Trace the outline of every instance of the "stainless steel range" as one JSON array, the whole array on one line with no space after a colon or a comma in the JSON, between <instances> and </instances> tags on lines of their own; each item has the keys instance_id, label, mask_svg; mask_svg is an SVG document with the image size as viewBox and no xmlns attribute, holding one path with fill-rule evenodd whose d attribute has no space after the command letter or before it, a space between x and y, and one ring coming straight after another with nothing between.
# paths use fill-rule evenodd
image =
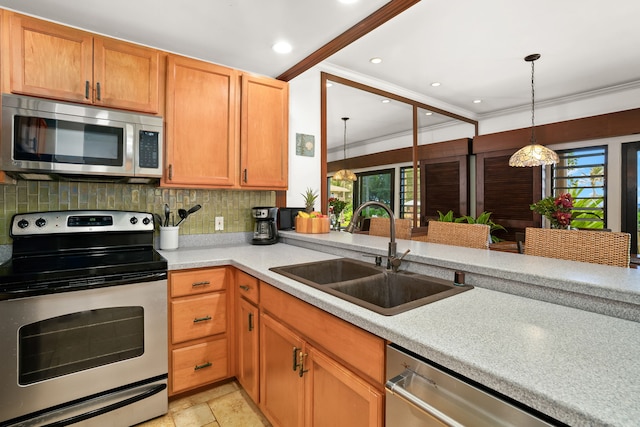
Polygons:
<instances>
[{"instance_id":1,"label":"stainless steel range","mask_svg":"<svg viewBox=\"0 0 640 427\"><path fill-rule=\"evenodd\" d=\"M0 426L82 425L101 426L128 426L167 413L167 262L153 248L154 221L151 213L114 211L59 211L53 212L17 214L12 219L10 232L13 239L12 259L0 266L0 419Z\"/></svg>"}]
</instances>

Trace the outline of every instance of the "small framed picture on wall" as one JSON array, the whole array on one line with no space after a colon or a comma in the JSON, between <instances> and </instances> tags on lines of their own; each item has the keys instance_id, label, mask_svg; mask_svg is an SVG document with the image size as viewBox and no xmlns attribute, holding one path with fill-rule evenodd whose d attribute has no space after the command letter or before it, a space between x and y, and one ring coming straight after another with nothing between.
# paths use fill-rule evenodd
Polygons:
<instances>
[{"instance_id":1,"label":"small framed picture on wall","mask_svg":"<svg viewBox=\"0 0 640 427\"><path fill-rule=\"evenodd\" d=\"M296 133L296 155L301 156L314 157L315 151L315 135L309 135L298 133Z\"/></svg>"}]
</instances>

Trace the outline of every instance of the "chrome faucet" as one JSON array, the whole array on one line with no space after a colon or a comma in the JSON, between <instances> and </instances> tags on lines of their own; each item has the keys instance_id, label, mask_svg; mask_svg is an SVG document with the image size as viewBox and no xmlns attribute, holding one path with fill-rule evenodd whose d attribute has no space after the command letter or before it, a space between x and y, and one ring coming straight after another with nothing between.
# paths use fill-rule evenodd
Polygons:
<instances>
[{"instance_id":1,"label":"chrome faucet","mask_svg":"<svg viewBox=\"0 0 640 427\"><path fill-rule=\"evenodd\" d=\"M397 271L403 258L409 251L408 249L401 257L397 258L397 246L395 240L395 218L391 209L385 204L375 201L369 201L360 205L353 214L351 221L346 228L345 231L352 233L359 229L356 225L360 214L363 209L370 206L375 206L383 208L388 213L390 221L390 241L388 246L387 265L387 269L393 269L393 271Z\"/></svg>"}]
</instances>

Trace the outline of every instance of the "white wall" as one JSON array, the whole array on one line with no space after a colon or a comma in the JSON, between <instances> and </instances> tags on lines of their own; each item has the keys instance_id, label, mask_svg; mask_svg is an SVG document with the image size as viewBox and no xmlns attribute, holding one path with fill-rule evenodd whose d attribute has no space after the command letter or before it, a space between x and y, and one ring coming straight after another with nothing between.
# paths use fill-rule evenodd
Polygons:
<instances>
[{"instance_id":1,"label":"white wall","mask_svg":"<svg viewBox=\"0 0 640 427\"><path fill-rule=\"evenodd\" d=\"M320 70L313 68L291 80L289 86L290 93L289 116L289 173L287 197L287 205L294 207L304 206L302 194L308 187L320 193L320 172L320 142L321 138L320 119ZM315 136L315 151L313 157L302 156L296 155L296 133L300 133ZM315 208L319 210L321 206L317 203Z\"/></svg>"}]
</instances>

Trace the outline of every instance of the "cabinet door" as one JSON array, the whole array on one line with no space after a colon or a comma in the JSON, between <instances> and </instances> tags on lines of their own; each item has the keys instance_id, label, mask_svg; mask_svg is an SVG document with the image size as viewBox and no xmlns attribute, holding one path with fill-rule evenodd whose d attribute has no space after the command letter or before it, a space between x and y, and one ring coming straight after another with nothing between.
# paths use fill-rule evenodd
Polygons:
<instances>
[{"instance_id":1,"label":"cabinet door","mask_svg":"<svg viewBox=\"0 0 640 427\"><path fill-rule=\"evenodd\" d=\"M237 74L235 70L187 58L170 55L167 62L166 129L166 169L163 179L163 185L206 187L230 187L236 184L237 171L236 112L236 100Z\"/></svg>"},{"instance_id":2,"label":"cabinet door","mask_svg":"<svg viewBox=\"0 0 640 427\"><path fill-rule=\"evenodd\" d=\"M159 59L160 53L156 50L111 39L96 37L94 41L94 103L111 107L153 113L158 113L159 79Z\"/></svg>"},{"instance_id":3,"label":"cabinet door","mask_svg":"<svg viewBox=\"0 0 640 427\"><path fill-rule=\"evenodd\" d=\"M22 16L12 15L11 20L11 88L12 92L86 103L91 103L93 37L88 33L43 21Z\"/></svg>"},{"instance_id":4,"label":"cabinet door","mask_svg":"<svg viewBox=\"0 0 640 427\"><path fill-rule=\"evenodd\" d=\"M255 403L259 403L259 319L258 308L243 298L239 298L238 315L238 379L241 384Z\"/></svg>"},{"instance_id":5,"label":"cabinet door","mask_svg":"<svg viewBox=\"0 0 640 427\"><path fill-rule=\"evenodd\" d=\"M266 187L274 189L286 189L288 181L288 110L289 96L288 83L268 78L244 74L242 78L241 129L241 185L248 187Z\"/></svg>"},{"instance_id":6,"label":"cabinet door","mask_svg":"<svg viewBox=\"0 0 640 427\"><path fill-rule=\"evenodd\" d=\"M299 355L304 349L304 343L302 339L290 331L284 326L267 315L261 313L260 336L260 408L275 427L298 427L303 425L304 419L304 377L300 377L296 364L299 360Z\"/></svg>"},{"instance_id":7,"label":"cabinet door","mask_svg":"<svg viewBox=\"0 0 640 427\"><path fill-rule=\"evenodd\" d=\"M306 393L305 426L310 427L381 427L383 423L383 401L382 394L364 381L332 359L314 348L309 348L307 360L305 367L308 371L306 375Z\"/></svg>"}]
</instances>

